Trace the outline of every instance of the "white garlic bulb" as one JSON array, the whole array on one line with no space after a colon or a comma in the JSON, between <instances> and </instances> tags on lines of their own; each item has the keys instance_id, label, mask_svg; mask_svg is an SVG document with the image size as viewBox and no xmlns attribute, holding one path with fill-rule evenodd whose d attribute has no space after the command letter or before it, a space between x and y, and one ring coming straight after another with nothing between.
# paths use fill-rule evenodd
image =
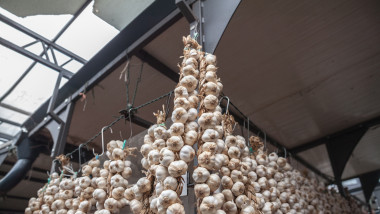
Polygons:
<instances>
[{"instance_id":1,"label":"white garlic bulb","mask_svg":"<svg viewBox=\"0 0 380 214\"><path fill-rule=\"evenodd\" d=\"M193 108L190 108L187 113L188 113L188 121L192 121L196 120L196 119L198 115L197 109Z\"/></svg>"},{"instance_id":2,"label":"white garlic bulb","mask_svg":"<svg viewBox=\"0 0 380 214\"><path fill-rule=\"evenodd\" d=\"M216 199L212 196L208 196L204 198L203 198L202 202L200 206L200 212L203 214L212 214L216 212L217 210L218 203L217 199Z\"/></svg>"},{"instance_id":3,"label":"white garlic bulb","mask_svg":"<svg viewBox=\"0 0 380 214\"><path fill-rule=\"evenodd\" d=\"M143 204L138 200L135 199L131 201L130 204L131 211L135 214L140 214L142 210L143 206Z\"/></svg>"},{"instance_id":4,"label":"white garlic bulb","mask_svg":"<svg viewBox=\"0 0 380 214\"><path fill-rule=\"evenodd\" d=\"M216 56L211 54L206 54L205 58L205 62L209 65L215 65L216 63Z\"/></svg>"},{"instance_id":5,"label":"white garlic bulb","mask_svg":"<svg viewBox=\"0 0 380 214\"><path fill-rule=\"evenodd\" d=\"M175 203L176 203L177 200L179 200L176 192L172 190L164 190L160 195L158 198L158 203L165 208L166 208Z\"/></svg>"},{"instance_id":6,"label":"white garlic bulb","mask_svg":"<svg viewBox=\"0 0 380 214\"><path fill-rule=\"evenodd\" d=\"M167 214L185 214L185 211L183 205L179 204L180 203L176 203L171 205L170 205L167 210Z\"/></svg>"},{"instance_id":7,"label":"white garlic bulb","mask_svg":"<svg viewBox=\"0 0 380 214\"><path fill-rule=\"evenodd\" d=\"M186 133L184 138L184 142L186 145L193 146L197 140L198 139L198 135L197 131L191 130L187 132Z\"/></svg>"},{"instance_id":8,"label":"white garlic bulb","mask_svg":"<svg viewBox=\"0 0 380 214\"><path fill-rule=\"evenodd\" d=\"M160 158L160 162L163 166L168 167L170 163L171 163L175 160L175 156L174 152L167 148L162 148L160 152L161 156Z\"/></svg>"},{"instance_id":9,"label":"white garlic bulb","mask_svg":"<svg viewBox=\"0 0 380 214\"><path fill-rule=\"evenodd\" d=\"M196 184L194 188L194 191L197 198L203 198L210 195L210 187L206 184Z\"/></svg>"},{"instance_id":10,"label":"white garlic bulb","mask_svg":"<svg viewBox=\"0 0 380 214\"><path fill-rule=\"evenodd\" d=\"M238 181L239 182L234 183L231 189L232 193L236 196L242 195L244 193L245 189L245 187L243 183Z\"/></svg>"},{"instance_id":11,"label":"white garlic bulb","mask_svg":"<svg viewBox=\"0 0 380 214\"><path fill-rule=\"evenodd\" d=\"M179 155L181 160L182 160L188 163L189 162L193 160L195 156L195 151L192 147L188 145L184 145L181 149Z\"/></svg>"},{"instance_id":12,"label":"white garlic bulb","mask_svg":"<svg viewBox=\"0 0 380 214\"><path fill-rule=\"evenodd\" d=\"M221 184L224 190L225 189L230 189L232 188L234 183L233 183L232 179L228 176L223 176L221 180Z\"/></svg>"},{"instance_id":13,"label":"white garlic bulb","mask_svg":"<svg viewBox=\"0 0 380 214\"><path fill-rule=\"evenodd\" d=\"M132 188L127 188L124 192L124 196L126 199L130 201L134 199L135 197L135 195Z\"/></svg>"},{"instance_id":14,"label":"white garlic bulb","mask_svg":"<svg viewBox=\"0 0 380 214\"><path fill-rule=\"evenodd\" d=\"M152 148L158 150L160 150L166 146L166 144L165 140L161 139L158 139L154 141L152 145Z\"/></svg>"},{"instance_id":15,"label":"white garlic bulb","mask_svg":"<svg viewBox=\"0 0 380 214\"><path fill-rule=\"evenodd\" d=\"M216 174L211 174L206 183L210 188L210 192L214 192L215 191L219 188L221 181L220 177Z\"/></svg>"},{"instance_id":16,"label":"white garlic bulb","mask_svg":"<svg viewBox=\"0 0 380 214\"><path fill-rule=\"evenodd\" d=\"M182 72L184 76L193 75L191 76L197 77L199 75L199 71L195 69L192 65L187 65L182 68Z\"/></svg>"},{"instance_id":17,"label":"white garlic bulb","mask_svg":"<svg viewBox=\"0 0 380 214\"><path fill-rule=\"evenodd\" d=\"M207 83L203 85L203 89L206 95L211 95L218 96L219 94L218 85L216 83L212 82L207 82Z\"/></svg>"},{"instance_id":18,"label":"white garlic bulb","mask_svg":"<svg viewBox=\"0 0 380 214\"><path fill-rule=\"evenodd\" d=\"M178 108L182 107L183 108L187 110L190 108L190 103L187 98L176 98L174 101L174 107L175 109Z\"/></svg>"},{"instance_id":19,"label":"white garlic bulb","mask_svg":"<svg viewBox=\"0 0 380 214\"><path fill-rule=\"evenodd\" d=\"M184 143L181 136L173 136L169 138L166 143L168 148L173 151L178 152L183 147Z\"/></svg>"},{"instance_id":20,"label":"white garlic bulb","mask_svg":"<svg viewBox=\"0 0 380 214\"><path fill-rule=\"evenodd\" d=\"M228 153L229 157L234 158L238 158L236 159L240 158L240 149L238 147L232 146L230 148L229 146Z\"/></svg>"},{"instance_id":21,"label":"white garlic bulb","mask_svg":"<svg viewBox=\"0 0 380 214\"><path fill-rule=\"evenodd\" d=\"M196 183L202 183L206 182L210 175L209 171L205 168L201 167L197 167L193 172L192 176L193 178Z\"/></svg>"},{"instance_id":22,"label":"white garlic bulb","mask_svg":"<svg viewBox=\"0 0 380 214\"><path fill-rule=\"evenodd\" d=\"M152 145L150 144L144 144L141 146L140 153L145 157L147 157L149 152L153 149Z\"/></svg>"},{"instance_id":23,"label":"white garlic bulb","mask_svg":"<svg viewBox=\"0 0 380 214\"><path fill-rule=\"evenodd\" d=\"M206 151L211 153L214 154L217 152L217 144L214 142L206 142L201 146L202 150L202 151Z\"/></svg>"},{"instance_id":24,"label":"white garlic bulb","mask_svg":"<svg viewBox=\"0 0 380 214\"><path fill-rule=\"evenodd\" d=\"M189 92L191 92L195 90L198 84L198 80L193 76L189 75L188 76L184 76L180 81L179 84L180 86L184 86L187 90Z\"/></svg>"},{"instance_id":25,"label":"white garlic bulb","mask_svg":"<svg viewBox=\"0 0 380 214\"><path fill-rule=\"evenodd\" d=\"M169 174L173 177L178 177L186 173L188 166L186 162L182 160L172 162L169 166L168 169Z\"/></svg>"},{"instance_id":26,"label":"white garlic bulb","mask_svg":"<svg viewBox=\"0 0 380 214\"><path fill-rule=\"evenodd\" d=\"M155 150L151 150L148 154L148 159L149 165L154 165L159 164L161 156L161 155L159 151L154 149Z\"/></svg>"},{"instance_id":27,"label":"white garlic bulb","mask_svg":"<svg viewBox=\"0 0 380 214\"><path fill-rule=\"evenodd\" d=\"M218 140L219 136L218 132L213 129L206 129L202 136L202 141L207 142L216 142Z\"/></svg>"},{"instance_id":28,"label":"white garlic bulb","mask_svg":"<svg viewBox=\"0 0 380 214\"><path fill-rule=\"evenodd\" d=\"M188 96L189 96L186 88L182 86L179 86L175 88L174 92L175 94L175 98L188 98Z\"/></svg>"},{"instance_id":29,"label":"white garlic bulb","mask_svg":"<svg viewBox=\"0 0 380 214\"><path fill-rule=\"evenodd\" d=\"M174 191L177 189L178 185L177 179L173 177L169 176L167 177L166 177L163 183L164 190L165 189L170 189Z\"/></svg>"},{"instance_id":30,"label":"white garlic bulb","mask_svg":"<svg viewBox=\"0 0 380 214\"><path fill-rule=\"evenodd\" d=\"M109 171L114 174L120 172L122 172L124 169L125 163L121 160L114 160L116 161L111 161L109 167Z\"/></svg>"},{"instance_id":31,"label":"white garlic bulb","mask_svg":"<svg viewBox=\"0 0 380 214\"><path fill-rule=\"evenodd\" d=\"M245 195L239 195L236 199L235 201L238 208L242 209L250 205L250 199Z\"/></svg>"},{"instance_id":32,"label":"white garlic bulb","mask_svg":"<svg viewBox=\"0 0 380 214\"><path fill-rule=\"evenodd\" d=\"M198 107L199 103L199 99L197 95L192 95L188 97L188 100L190 104L190 108L194 108L196 109ZM197 91L193 91L193 93L195 92Z\"/></svg>"},{"instance_id":33,"label":"white garlic bulb","mask_svg":"<svg viewBox=\"0 0 380 214\"><path fill-rule=\"evenodd\" d=\"M185 125L185 132L193 131L197 132L199 127L197 122L193 121L191 122L187 122Z\"/></svg>"},{"instance_id":34,"label":"white garlic bulb","mask_svg":"<svg viewBox=\"0 0 380 214\"><path fill-rule=\"evenodd\" d=\"M218 98L214 95L210 94L211 95L207 95L204 99L203 101L204 103L204 107L207 109L212 111L215 110L215 109L219 102Z\"/></svg>"},{"instance_id":35,"label":"white garlic bulb","mask_svg":"<svg viewBox=\"0 0 380 214\"><path fill-rule=\"evenodd\" d=\"M154 135L155 139L165 139L166 137L166 129L164 128L165 127L159 126L155 128L154 131Z\"/></svg>"},{"instance_id":36,"label":"white garlic bulb","mask_svg":"<svg viewBox=\"0 0 380 214\"><path fill-rule=\"evenodd\" d=\"M159 181L163 181L168 175L169 174L167 168L163 166L159 166L161 165L157 166L156 170L155 171L156 179Z\"/></svg>"},{"instance_id":37,"label":"white garlic bulb","mask_svg":"<svg viewBox=\"0 0 380 214\"><path fill-rule=\"evenodd\" d=\"M198 161L199 165L209 170L213 170L214 169L215 161L215 157L212 153L208 152L202 152L198 157Z\"/></svg>"},{"instance_id":38,"label":"white garlic bulb","mask_svg":"<svg viewBox=\"0 0 380 214\"><path fill-rule=\"evenodd\" d=\"M132 175L132 171L131 167L124 167L124 169L121 174L123 178L127 179Z\"/></svg>"},{"instance_id":39,"label":"white garlic bulb","mask_svg":"<svg viewBox=\"0 0 380 214\"><path fill-rule=\"evenodd\" d=\"M170 128L169 131L172 137L173 136L181 136L184 132L184 124L182 123L173 123Z\"/></svg>"},{"instance_id":40,"label":"white garlic bulb","mask_svg":"<svg viewBox=\"0 0 380 214\"><path fill-rule=\"evenodd\" d=\"M111 186L115 188L118 187L125 187L127 183L127 182L121 175L117 174L111 177Z\"/></svg>"},{"instance_id":41,"label":"white garlic bulb","mask_svg":"<svg viewBox=\"0 0 380 214\"><path fill-rule=\"evenodd\" d=\"M207 71L204 78L206 81L211 82L217 83L218 79L217 78L216 72L211 71Z\"/></svg>"},{"instance_id":42,"label":"white garlic bulb","mask_svg":"<svg viewBox=\"0 0 380 214\"><path fill-rule=\"evenodd\" d=\"M147 192L151 190L151 184L150 180L145 177L143 177L139 179L136 184L137 188L143 193Z\"/></svg>"}]
</instances>

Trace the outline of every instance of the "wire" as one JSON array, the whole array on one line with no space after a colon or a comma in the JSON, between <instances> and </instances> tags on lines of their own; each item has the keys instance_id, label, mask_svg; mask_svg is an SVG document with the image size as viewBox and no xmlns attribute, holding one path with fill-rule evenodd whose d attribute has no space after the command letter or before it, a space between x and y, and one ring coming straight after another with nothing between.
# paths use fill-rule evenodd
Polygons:
<instances>
[{"instance_id":1,"label":"wire","mask_svg":"<svg viewBox=\"0 0 380 214\"><path fill-rule=\"evenodd\" d=\"M137 79L134 93L131 106L133 106L135 101L135 99L137 92L139 84L141 81L142 74L144 65L144 61L141 65L141 66L138 79Z\"/></svg>"},{"instance_id":2,"label":"wire","mask_svg":"<svg viewBox=\"0 0 380 214\"><path fill-rule=\"evenodd\" d=\"M130 108L126 111L131 112L131 110L137 110L151 104L160 100L164 98L164 97L171 96L174 91L170 91L170 92L160 96L141 105L137 107L133 108ZM128 114L126 118L124 115L121 115L117 118L107 126L105 126L104 131L111 127L119 121L124 118L128 120L129 116ZM100 131L91 138L81 145L86 146L90 143L95 139L100 136L102 132ZM68 157L72 155L76 152L79 151L79 148L77 148L75 149L69 153L68 153L64 156Z\"/></svg>"}]
</instances>

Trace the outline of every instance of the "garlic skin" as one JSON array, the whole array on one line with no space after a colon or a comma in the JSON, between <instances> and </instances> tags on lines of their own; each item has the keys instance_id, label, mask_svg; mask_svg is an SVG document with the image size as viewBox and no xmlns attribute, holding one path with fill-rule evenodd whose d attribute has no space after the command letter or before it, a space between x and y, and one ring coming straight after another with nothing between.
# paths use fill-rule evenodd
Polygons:
<instances>
[{"instance_id":1,"label":"garlic skin","mask_svg":"<svg viewBox=\"0 0 380 214\"><path fill-rule=\"evenodd\" d=\"M202 151L210 152L210 153L214 154L216 153L218 148L217 149L217 144L214 142L205 142L202 146L202 148L201 146Z\"/></svg>"},{"instance_id":2,"label":"garlic skin","mask_svg":"<svg viewBox=\"0 0 380 214\"><path fill-rule=\"evenodd\" d=\"M209 110L212 111L214 111L219 102L218 98L214 95L210 94L211 95L207 95L204 99L204 107Z\"/></svg>"},{"instance_id":3,"label":"garlic skin","mask_svg":"<svg viewBox=\"0 0 380 214\"><path fill-rule=\"evenodd\" d=\"M192 130L188 131L187 131L184 138L184 142L186 145L193 146L197 140L198 138L198 133L196 131Z\"/></svg>"},{"instance_id":4,"label":"garlic skin","mask_svg":"<svg viewBox=\"0 0 380 214\"><path fill-rule=\"evenodd\" d=\"M131 201L130 204L131 211L135 214L137 214L141 213L143 206L143 204L138 200L135 199Z\"/></svg>"},{"instance_id":5,"label":"garlic skin","mask_svg":"<svg viewBox=\"0 0 380 214\"><path fill-rule=\"evenodd\" d=\"M236 158L236 159L240 158L240 149L238 147L232 146L228 149L228 155L232 158Z\"/></svg>"},{"instance_id":6,"label":"garlic skin","mask_svg":"<svg viewBox=\"0 0 380 214\"><path fill-rule=\"evenodd\" d=\"M155 174L156 175L156 179L159 181L164 181L164 180L169 174L167 168L162 166L157 166Z\"/></svg>"},{"instance_id":7,"label":"garlic skin","mask_svg":"<svg viewBox=\"0 0 380 214\"><path fill-rule=\"evenodd\" d=\"M216 142L218 140L219 136L218 132L212 129L209 129L205 130L205 131L202 136L202 141L207 142Z\"/></svg>"},{"instance_id":8,"label":"garlic skin","mask_svg":"<svg viewBox=\"0 0 380 214\"><path fill-rule=\"evenodd\" d=\"M243 183L239 181L235 183L234 183L231 189L232 192L236 197L243 194L245 190L245 187Z\"/></svg>"},{"instance_id":9,"label":"garlic skin","mask_svg":"<svg viewBox=\"0 0 380 214\"><path fill-rule=\"evenodd\" d=\"M232 188L234 184L232 180L229 176L223 176L221 180L221 184L224 190L225 189L230 189Z\"/></svg>"},{"instance_id":10,"label":"garlic skin","mask_svg":"<svg viewBox=\"0 0 380 214\"><path fill-rule=\"evenodd\" d=\"M226 214L237 214L238 212L236 204L232 201L228 201L224 203L222 207Z\"/></svg>"},{"instance_id":11,"label":"garlic skin","mask_svg":"<svg viewBox=\"0 0 380 214\"><path fill-rule=\"evenodd\" d=\"M184 143L181 137L179 136L173 136L169 138L166 143L168 148L173 151L177 152L180 151L184 144Z\"/></svg>"},{"instance_id":12,"label":"garlic skin","mask_svg":"<svg viewBox=\"0 0 380 214\"><path fill-rule=\"evenodd\" d=\"M176 203L171 205L170 205L167 210L167 214L185 214L185 211L183 205L179 204L180 203Z\"/></svg>"},{"instance_id":13,"label":"garlic skin","mask_svg":"<svg viewBox=\"0 0 380 214\"><path fill-rule=\"evenodd\" d=\"M190 108L190 101L189 103L188 99L184 98L176 98L174 101L174 107L175 109L181 107L187 110Z\"/></svg>"},{"instance_id":14,"label":"garlic skin","mask_svg":"<svg viewBox=\"0 0 380 214\"><path fill-rule=\"evenodd\" d=\"M219 175L215 174L211 174L206 183L209 187L210 188L210 192L212 192L216 191L219 187L221 183L221 179L220 179Z\"/></svg>"},{"instance_id":15,"label":"garlic skin","mask_svg":"<svg viewBox=\"0 0 380 214\"><path fill-rule=\"evenodd\" d=\"M128 200L130 201L134 199L135 197L135 195L131 187L129 188L127 188L124 192L124 197Z\"/></svg>"},{"instance_id":16,"label":"garlic skin","mask_svg":"<svg viewBox=\"0 0 380 214\"><path fill-rule=\"evenodd\" d=\"M212 153L208 152L202 152L198 157L198 162L200 166L205 168L209 170L213 170L215 163L215 157Z\"/></svg>"},{"instance_id":17,"label":"garlic skin","mask_svg":"<svg viewBox=\"0 0 380 214\"><path fill-rule=\"evenodd\" d=\"M136 185L140 192L144 193L150 191L151 189L151 184L150 180L146 179L148 178L143 177L141 178L137 181Z\"/></svg>"},{"instance_id":18,"label":"garlic skin","mask_svg":"<svg viewBox=\"0 0 380 214\"><path fill-rule=\"evenodd\" d=\"M195 121L198 115L198 112L196 108L190 108L187 113L188 113L188 121Z\"/></svg>"},{"instance_id":19,"label":"garlic skin","mask_svg":"<svg viewBox=\"0 0 380 214\"><path fill-rule=\"evenodd\" d=\"M185 174L188 168L188 166L186 162L182 160L178 160L180 161L175 161L170 164L168 168L168 170L169 174L173 177L179 177L184 174Z\"/></svg>"},{"instance_id":20,"label":"garlic skin","mask_svg":"<svg viewBox=\"0 0 380 214\"><path fill-rule=\"evenodd\" d=\"M117 174L111 177L111 186L115 188L120 187L125 187L127 182L126 181L121 175Z\"/></svg>"},{"instance_id":21,"label":"garlic skin","mask_svg":"<svg viewBox=\"0 0 380 214\"><path fill-rule=\"evenodd\" d=\"M149 165L156 165L160 163L160 160L161 156L160 152L154 149L155 150L151 150L148 155L148 161Z\"/></svg>"},{"instance_id":22,"label":"garlic skin","mask_svg":"<svg viewBox=\"0 0 380 214\"><path fill-rule=\"evenodd\" d=\"M182 160L188 163L194 159L195 155L195 151L192 147L188 145L184 145L181 149L179 155L181 160Z\"/></svg>"},{"instance_id":23,"label":"garlic skin","mask_svg":"<svg viewBox=\"0 0 380 214\"><path fill-rule=\"evenodd\" d=\"M179 200L177 193L172 190L164 190L160 195L158 198L158 202L162 207L167 208L171 205L175 203L176 203L177 200Z\"/></svg>"},{"instance_id":24,"label":"garlic skin","mask_svg":"<svg viewBox=\"0 0 380 214\"><path fill-rule=\"evenodd\" d=\"M197 122L193 121L189 122L188 121L185 125L185 133L189 132L190 131L195 131L197 133L198 131L199 126Z\"/></svg>"},{"instance_id":25,"label":"garlic skin","mask_svg":"<svg viewBox=\"0 0 380 214\"><path fill-rule=\"evenodd\" d=\"M196 184L194 188L194 191L197 198L202 198L206 197L210 195L210 187L206 184Z\"/></svg>"},{"instance_id":26,"label":"garlic skin","mask_svg":"<svg viewBox=\"0 0 380 214\"><path fill-rule=\"evenodd\" d=\"M189 95L186 88L182 86L177 86L179 87L176 87L174 91L175 95L175 99L178 98L188 98Z\"/></svg>"},{"instance_id":27,"label":"garlic skin","mask_svg":"<svg viewBox=\"0 0 380 214\"><path fill-rule=\"evenodd\" d=\"M210 172L205 168L201 167L197 167L193 172L192 177L196 183L202 183L206 182L210 175Z\"/></svg>"},{"instance_id":28,"label":"garlic skin","mask_svg":"<svg viewBox=\"0 0 380 214\"><path fill-rule=\"evenodd\" d=\"M140 153L146 158L147 158L150 151L154 149L153 148L151 144L143 144L140 149Z\"/></svg>"},{"instance_id":29,"label":"garlic skin","mask_svg":"<svg viewBox=\"0 0 380 214\"><path fill-rule=\"evenodd\" d=\"M200 206L200 212L203 214L212 214L216 212L217 210L218 203L217 199L216 199L212 196L208 196L204 198L203 198L202 202Z\"/></svg>"},{"instance_id":30,"label":"garlic skin","mask_svg":"<svg viewBox=\"0 0 380 214\"><path fill-rule=\"evenodd\" d=\"M177 179L173 177L169 176L170 177L166 177L163 183L163 186L165 190L169 189L174 191L176 190L178 186Z\"/></svg>"},{"instance_id":31,"label":"garlic skin","mask_svg":"<svg viewBox=\"0 0 380 214\"><path fill-rule=\"evenodd\" d=\"M159 162L163 165L163 166L168 167L170 163L171 163L175 160L175 156L174 152L167 148L163 148L162 150L161 148L160 154L161 154Z\"/></svg>"},{"instance_id":32,"label":"garlic skin","mask_svg":"<svg viewBox=\"0 0 380 214\"><path fill-rule=\"evenodd\" d=\"M166 129L164 127L160 126L159 126L155 128L154 131L154 138L157 139L165 139L166 137ZM182 109L185 111L187 110Z\"/></svg>"},{"instance_id":33,"label":"garlic skin","mask_svg":"<svg viewBox=\"0 0 380 214\"><path fill-rule=\"evenodd\" d=\"M181 136L184 132L184 124L182 123L173 123L170 128L169 131L169 132L171 135L172 136Z\"/></svg>"},{"instance_id":34,"label":"garlic skin","mask_svg":"<svg viewBox=\"0 0 380 214\"><path fill-rule=\"evenodd\" d=\"M216 125L217 120L213 113L204 113L199 117L198 122L199 126L203 129L211 129L215 127Z\"/></svg>"},{"instance_id":35,"label":"garlic skin","mask_svg":"<svg viewBox=\"0 0 380 214\"><path fill-rule=\"evenodd\" d=\"M185 87L189 93L194 91L196 88L198 84L198 81L194 76L188 75L189 76L185 76L180 80L179 85Z\"/></svg>"}]
</instances>

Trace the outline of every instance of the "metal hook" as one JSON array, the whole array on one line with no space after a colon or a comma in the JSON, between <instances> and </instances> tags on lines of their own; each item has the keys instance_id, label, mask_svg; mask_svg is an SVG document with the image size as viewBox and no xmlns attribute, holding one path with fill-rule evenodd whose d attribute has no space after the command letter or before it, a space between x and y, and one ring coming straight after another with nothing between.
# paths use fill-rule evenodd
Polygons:
<instances>
[{"instance_id":1,"label":"metal hook","mask_svg":"<svg viewBox=\"0 0 380 214\"><path fill-rule=\"evenodd\" d=\"M222 100L225 99L227 100L226 111L226 113L228 113L230 100L229 98L230 97L224 96L220 99L219 104L220 105Z\"/></svg>"},{"instance_id":2,"label":"metal hook","mask_svg":"<svg viewBox=\"0 0 380 214\"><path fill-rule=\"evenodd\" d=\"M287 158L287 151L285 147L283 147L284 151L284 157Z\"/></svg>"},{"instance_id":3,"label":"metal hook","mask_svg":"<svg viewBox=\"0 0 380 214\"><path fill-rule=\"evenodd\" d=\"M105 151L104 146L104 130L107 128L109 128L111 133L113 133L112 128L110 127L104 126L106 127L103 127L101 131L102 145L102 153L100 155L95 153L94 147L93 149L93 153L96 158L97 159L104 154Z\"/></svg>"},{"instance_id":4,"label":"metal hook","mask_svg":"<svg viewBox=\"0 0 380 214\"><path fill-rule=\"evenodd\" d=\"M128 112L129 117L130 131L130 135L128 139L128 142L131 137L132 137L133 133L132 124L131 120L132 120L131 112L133 109L134 108L130 108Z\"/></svg>"},{"instance_id":5,"label":"metal hook","mask_svg":"<svg viewBox=\"0 0 380 214\"><path fill-rule=\"evenodd\" d=\"M248 116L247 119L248 120L247 123L247 132L248 134L247 135L248 139L247 139L249 143L250 133L250 128L249 130L250 120Z\"/></svg>"},{"instance_id":6,"label":"metal hook","mask_svg":"<svg viewBox=\"0 0 380 214\"><path fill-rule=\"evenodd\" d=\"M85 144L80 144L78 148L78 159L79 157L78 161L79 165L78 174L81 170L81 147L85 146L83 145Z\"/></svg>"}]
</instances>

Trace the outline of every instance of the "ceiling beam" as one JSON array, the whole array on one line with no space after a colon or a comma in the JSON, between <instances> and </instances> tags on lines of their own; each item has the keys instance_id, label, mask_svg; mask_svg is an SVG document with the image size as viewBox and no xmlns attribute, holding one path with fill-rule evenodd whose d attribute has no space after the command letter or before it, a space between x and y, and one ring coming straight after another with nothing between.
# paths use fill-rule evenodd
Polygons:
<instances>
[{"instance_id":1,"label":"ceiling beam","mask_svg":"<svg viewBox=\"0 0 380 214\"><path fill-rule=\"evenodd\" d=\"M318 139L301 145L288 150L292 153L296 154L310 149L326 143L330 140L336 138L346 135L355 131L362 128L369 128L376 125L380 124L380 117L376 117L367 121L354 125L350 127L334 133Z\"/></svg>"},{"instance_id":2,"label":"ceiling beam","mask_svg":"<svg viewBox=\"0 0 380 214\"><path fill-rule=\"evenodd\" d=\"M0 118L0 123L3 122L7 123L14 126L18 126L21 127L21 124L10 120L4 118Z\"/></svg>"},{"instance_id":3,"label":"ceiling beam","mask_svg":"<svg viewBox=\"0 0 380 214\"><path fill-rule=\"evenodd\" d=\"M12 106L2 102L1 104L0 102L0 106L11 110L25 115L30 116L31 114L31 113L22 109L18 108L14 106Z\"/></svg>"},{"instance_id":4,"label":"ceiling beam","mask_svg":"<svg viewBox=\"0 0 380 214\"><path fill-rule=\"evenodd\" d=\"M174 81L174 82L178 82L179 80L179 74L170 68L154 57L144 50L142 48L140 51L135 54L135 56L136 56L148 64L156 70L168 78Z\"/></svg>"}]
</instances>

